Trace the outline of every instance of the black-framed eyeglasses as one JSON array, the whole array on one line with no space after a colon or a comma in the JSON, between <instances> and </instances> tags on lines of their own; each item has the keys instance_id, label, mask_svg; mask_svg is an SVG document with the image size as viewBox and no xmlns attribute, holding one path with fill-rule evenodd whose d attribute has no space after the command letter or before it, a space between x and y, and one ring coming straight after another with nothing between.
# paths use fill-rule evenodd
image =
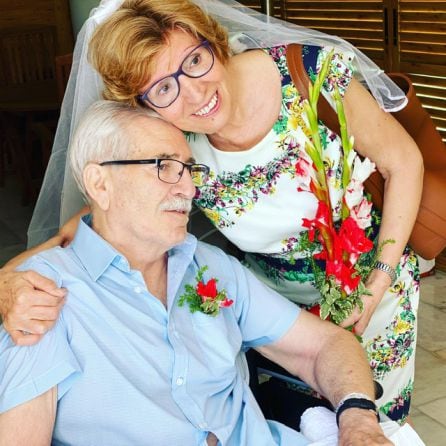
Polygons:
<instances>
[{"instance_id":1,"label":"black-framed eyeglasses","mask_svg":"<svg viewBox=\"0 0 446 446\"><path fill-rule=\"evenodd\" d=\"M120 160L105 161L98 164L101 166L112 165L130 165L134 164L138 165L147 164L152 164L156 165L158 178L165 183L174 184L178 183L182 177L185 169L189 171L194 185L198 187L202 186L208 178L210 169L207 165L194 163L184 163L178 160L169 158L157 158L153 159L142 159Z\"/></svg>"},{"instance_id":2,"label":"black-framed eyeglasses","mask_svg":"<svg viewBox=\"0 0 446 446\"><path fill-rule=\"evenodd\" d=\"M177 71L157 81L153 84L142 94L138 96L139 100L157 108L165 108L171 105L178 97L180 93L180 86L178 78L181 74L191 78L199 78L207 74L212 68L214 64L214 54L209 42L205 39L186 56Z\"/></svg>"}]
</instances>

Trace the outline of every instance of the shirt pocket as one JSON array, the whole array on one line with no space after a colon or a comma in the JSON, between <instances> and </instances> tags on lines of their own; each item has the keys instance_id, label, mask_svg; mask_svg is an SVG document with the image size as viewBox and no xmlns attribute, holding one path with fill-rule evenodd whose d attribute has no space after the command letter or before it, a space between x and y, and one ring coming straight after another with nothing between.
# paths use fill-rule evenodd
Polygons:
<instances>
[{"instance_id":1,"label":"shirt pocket","mask_svg":"<svg viewBox=\"0 0 446 446\"><path fill-rule=\"evenodd\" d=\"M239 355L242 343L242 338L240 329L234 317L233 316L223 314L224 311L232 311L228 308L223 308L219 314L215 317L198 312L191 315L192 324L196 346L200 348L203 356L207 358L209 364L213 364L213 367L223 369L228 368L233 368L235 358Z\"/></svg>"}]
</instances>

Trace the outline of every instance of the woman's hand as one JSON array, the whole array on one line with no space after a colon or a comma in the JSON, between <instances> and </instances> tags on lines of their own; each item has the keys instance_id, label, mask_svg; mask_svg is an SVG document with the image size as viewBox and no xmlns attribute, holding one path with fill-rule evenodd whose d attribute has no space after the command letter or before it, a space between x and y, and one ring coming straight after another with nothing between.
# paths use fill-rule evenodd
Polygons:
<instances>
[{"instance_id":1,"label":"woman's hand","mask_svg":"<svg viewBox=\"0 0 446 446\"><path fill-rule=\"evenodd\" d=\"M54 326L65 300L66 290L58 288L54 282L32 271L20 272L2 269L0 273L0 314L3 319L3 324L6 330L17 345L31 345L37 343L46 332Z\"/></svg>"},{"instance_id":2,"label":"woman's hand","mask_svg":"<svg viewBox=\"0 0 446 446\"><path fill-rule=\"evenodd\" d=\"M354 333L360 336L364 333L375 311L382 299L385 293L391 284L390 282L390 278L386 273L377 270L373 270L366 283L366 288L373 294L362 296L363 308L362 313L357 306L350 316L341 323L340 326L345 327L354 326Z\"/></svg>"},{"instance_id":3,"label":"woman's hand","mask_svg":"<svg viewBox=\"0 0 446 446\"><path fill-rule=\"evenodd\" d=\"M89 212L89 208L85 207L69 220L61 229L58 234L45 242L22 253L9 261L0 271L0 315L3 320L3 324L6 330L17 345L31 345L37 343L46 332L54 326L65 300L66 290L58 288L54 282L32 271L18 272L14 270L28 258L44 250L59 246L65 247L73 239L81 216Z\"/></svg>"},{"instance_id":4,"label":"woman's hand","mask_svg":"<svg viewBox=\"0 0 446 446\"><path fill-rule=\"evenodd\" d=\"M350 316L341 323L340 326L347 327L354 326L353 332L361 337L368 325L372 316L383 296L384 295L366 295L361 298L363 304L363 308L362 313L358 307L356 307Z\"/></svg>"},{"instance_id":5,"label":"woman's hand","mask_svg":"<svg viewBox=\"0 0 446 446\"><path fill-rule=\"evenodd\" d=\"M69 245L73 239L77 230L79 223L80 218L90 212L90 207L86 206L83 208L66 222L59 230L58 235L61 241L60 246L65 247Z\"/></svg>"},{"instance_id":6,"label":"woman's hand","mask_svg":"<svg viewBox=\"0 0 446 446\"><path fill-rule=\"evenodd\" d=\"M31 345L37 343L46 332L55 324L64 301L66 291L58 288L54 282L32 271L20 272L15 271L17 267L30 257L44 250L60 246L62 242L60 236L55 236L45 242L20 254L5 264L0 270L0 315L3 320L3 325L15 343L19 345Z\"/></svg>"}]
</instances>

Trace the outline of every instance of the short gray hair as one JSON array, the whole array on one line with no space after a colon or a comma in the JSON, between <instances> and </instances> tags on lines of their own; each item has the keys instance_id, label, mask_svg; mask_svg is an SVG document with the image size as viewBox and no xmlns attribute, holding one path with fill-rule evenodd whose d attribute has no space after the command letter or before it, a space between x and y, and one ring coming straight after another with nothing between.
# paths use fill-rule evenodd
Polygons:
<instances>
[{"instance_id":1,"label":"short gray hair","mask_svg":"<svg viewBox=\"0 0 446 446\"><path fill-rule=\"evenodd\" d=\"M128 129L132 122L138 117L151 118L159 118L159 115L150 109L132 106L124 103L106 100L101 100L92 104L85 113L74 133L70 143L69 152L69 157L73 175L82 193L89 202L89 198L83 180L83 172L87 164L93 162L97 163L109 160L123 159L127 157L133 145L132 134Z\"/></svg>"}]
</instances>

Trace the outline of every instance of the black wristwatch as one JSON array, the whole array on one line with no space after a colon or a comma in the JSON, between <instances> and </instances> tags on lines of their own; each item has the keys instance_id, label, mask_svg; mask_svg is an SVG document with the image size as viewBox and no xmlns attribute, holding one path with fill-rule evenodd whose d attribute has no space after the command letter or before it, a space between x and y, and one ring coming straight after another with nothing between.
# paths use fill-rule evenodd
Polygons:
<instances>
[{"instance_id":1,"label":"black wristwatch","mask_svg":"<svg viewBox=\"0 0 446 446\"><path fill-rule=\"evenodd\" d=\"M379 417L378 413L377 408L374 401L370 399L367 395L357 394L351 394L342 399L335 410L336 416L336 422L339 427L339 419L341 414L346 410L350 408L357 408L372 411L376 416L379 423Z\"/></svg>"}]
</instances>

